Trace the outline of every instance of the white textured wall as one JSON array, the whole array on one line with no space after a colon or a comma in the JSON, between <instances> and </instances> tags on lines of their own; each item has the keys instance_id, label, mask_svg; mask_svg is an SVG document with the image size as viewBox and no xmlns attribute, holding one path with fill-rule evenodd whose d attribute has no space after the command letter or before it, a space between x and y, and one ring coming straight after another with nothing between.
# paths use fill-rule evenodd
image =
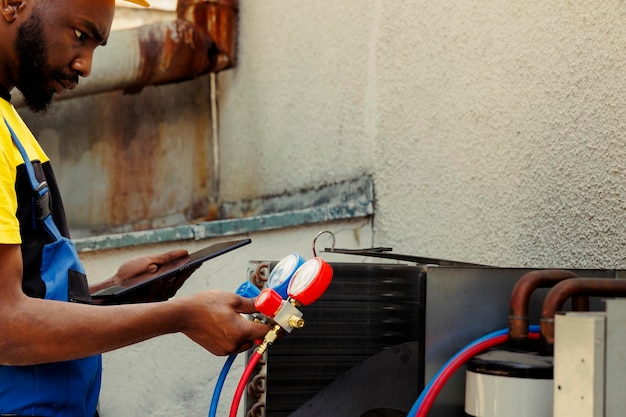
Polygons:
<instances>
[{"instance_id":1,"label":"white textured wall","mask_svg":"<svg viewBox=\"0 0 626 417\"><path fill-rule=\"evenodd\" d=\"M626 133L624 117L626 106L626 10L623 3L614 1L480 2L455 1L327 0L240 0L239 66L220 75L222 195L228 200L272 193L350 177L366 172L373 174L377 195L375 243L415 254L505 266L625 268Z\"/></svg>"},{"instance_id":2,"label":"white textured wall","mask_svg":"<svg viewBox=\"0 0 626 417\"><path fill-rule=\"evenodd\" d=\"M624 114L626 107L624 8L619 2L592 1L578 2L473 3L447 1L424 8L385 8L379 72L381 133L405 145L385 149L380 145L375 171L378 179L378 238L396 242L403 247L434 255L508 266L624 267L626 174ZM405 218L412 227L408 229L396 220ZM403 103L404 111L398 112L394 102ZM411 178L408 183L395 169Z\"/></svg>"},{"instance_id":3,"label":"white textured wall","mask_svg":"<svg viewBox=\"0 0 626 417\"><path fill-rule=\"evenodd\" d=\"M374 137L370 131L369 98L367 94L371 77L368 71L372 12L366 7L367 1L260 1L242 0L240 4L237 68L220 74L219 79L221 182L221 198L227 201L295 190L354 177L371 172L374 153Z\"/></svg>"}]
</instances>

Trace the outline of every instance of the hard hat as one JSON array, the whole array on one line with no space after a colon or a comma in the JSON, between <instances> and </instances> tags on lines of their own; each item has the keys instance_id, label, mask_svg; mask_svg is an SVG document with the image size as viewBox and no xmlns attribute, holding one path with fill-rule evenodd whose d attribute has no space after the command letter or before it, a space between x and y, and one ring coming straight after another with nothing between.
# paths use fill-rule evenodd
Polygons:
<instances>
[{"instance_id":1,"label":"hard hat","mask_svg":"<svg viewBox=\"0 0 626 417\"><path fill-rule=\"evenodd\" d=\"M127 1L141 6L148 7L150 6L150 3L148 1L144 0L125 0Z\"/></svg>"}]
</instances>

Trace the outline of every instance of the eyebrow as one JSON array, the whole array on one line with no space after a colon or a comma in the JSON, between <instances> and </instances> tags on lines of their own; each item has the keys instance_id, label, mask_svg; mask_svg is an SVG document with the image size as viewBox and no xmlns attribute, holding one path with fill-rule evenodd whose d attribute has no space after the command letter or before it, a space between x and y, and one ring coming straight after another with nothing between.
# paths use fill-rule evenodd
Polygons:
<instances>
[{"instance_id":1,"label":"eyebrow","mask_svg":"<svg viewBox=\"0 0 626 417\"><path fill-rule=\"evenodd\" d=\"M87 20L81 19L82 23L89 32L90 32L89 35L98 41L99 45L104 46L108 43L104 36L96 26L96 25L91 22Z\"/></svg>"}]
</instances>

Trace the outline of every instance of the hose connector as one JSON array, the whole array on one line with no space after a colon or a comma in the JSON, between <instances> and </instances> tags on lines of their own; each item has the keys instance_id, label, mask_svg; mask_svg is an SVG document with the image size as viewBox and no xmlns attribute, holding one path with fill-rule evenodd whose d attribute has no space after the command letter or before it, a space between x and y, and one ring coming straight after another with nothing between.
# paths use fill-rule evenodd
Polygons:
<instances>
[{"instance_id":1,"label":"hose connector","mask_svg":"<svg viewBox=\"0 0 626 417\"><path fill-rule=\"evenodd\" d=\"M273 328L268 331L264 337L263 342L257 347L256 352L263 355L268 348L277 340L279 336L279 332L281 331L281 326L277 324Z\"/></svg>"}]
</instances>

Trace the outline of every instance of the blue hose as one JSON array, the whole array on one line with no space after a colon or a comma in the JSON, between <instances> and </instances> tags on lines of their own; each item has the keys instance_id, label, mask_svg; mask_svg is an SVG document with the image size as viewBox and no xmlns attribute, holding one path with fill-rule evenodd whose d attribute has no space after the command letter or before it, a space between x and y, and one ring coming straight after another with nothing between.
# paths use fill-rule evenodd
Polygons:
<instances>
[{"instance_id":1,"label":"blue hose","mask_svg":"<svg viewBox=\"0 0 626 417\"><path fill-rule=\"evenodd\" d=\"M229 371L234 361L237 356L236 354L232 354L228 356L228 357L217 380L212 399L209 411L208 417L216 417L217 409L218 404L222 389Z\"/></svg>"},{"instance_id":2,"label":"blue hose","mask_svg":"<svg viewBox=\"0 0 626 417\"><path fill-rule=\"evenodd\" d=\"M430 390L434 382L438 379L440 375L449 365L454 359L470 348L475 345L496 337L508 334L508 329L501 329L488 334L472 342L464 347L445 363L435 375L431 379L422 391L420 395L407 415L409 417L415 416L422 405L424 399ZM540 326L536 325L531 325L529 328L529 332L540 332Z\"/></svg>"},{"instance_id":3,"label":"blue hose","mask_svg":"<svg viewBox=\"0 0 626 417\"><path fill-rule=\"evenodd\" d=\"M219 400L226 378L233 363L237 355L233 354L228 356L227 360L224 365L216 383L209 411L208 417L216 417L217 408ZM240 285L236 291L236 294L248 298L253 298L259 295L260 290L250 282L246 281ZM285 280L284 276L281 281L289 282L295 270ZM298 267L304 262L299 260L298 261ZM297 259L302 259L296 253Z\"/></svg>"},{"instance_id":4,"label":"blue hose","mask_svg":"<svg viewBox=\"0 0 626 417\"><path fill-rule=\"evenodd\" d=\"M226 378L233 363L237 355L233 354L229 355L223 367L216 383L209 411L208 417L215 417L219 400ZM248 298L255 298L260 292L260 290L250 282L246 281L240 285L236 291L236 294Z\"/></svg>"}]
</instances>

